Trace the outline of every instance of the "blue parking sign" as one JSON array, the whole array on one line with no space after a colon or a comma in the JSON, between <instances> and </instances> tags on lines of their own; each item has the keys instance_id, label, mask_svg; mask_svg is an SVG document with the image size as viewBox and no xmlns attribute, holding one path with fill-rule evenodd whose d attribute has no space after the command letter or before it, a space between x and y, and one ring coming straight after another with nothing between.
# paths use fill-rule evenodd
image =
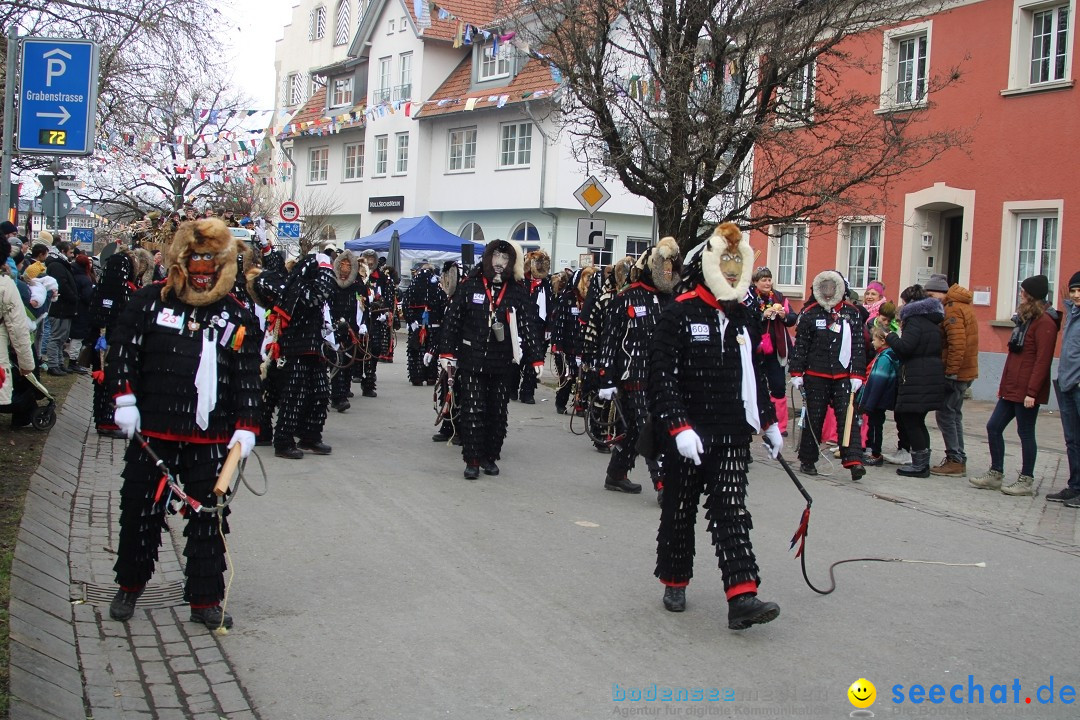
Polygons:
<instances>
[{"instance_id":1,"label":"blue parking sign","mask_svg":"<svg viewBox=\"0 0 1080 720\"><path fill-rule=\"evenodd\" d=\"M93 150L96 122L96 103L98 72L98 45L90 40L28 37L22 40L17 145L19 152L41 155L90 155Z\"/></svg>"}]
</instances>

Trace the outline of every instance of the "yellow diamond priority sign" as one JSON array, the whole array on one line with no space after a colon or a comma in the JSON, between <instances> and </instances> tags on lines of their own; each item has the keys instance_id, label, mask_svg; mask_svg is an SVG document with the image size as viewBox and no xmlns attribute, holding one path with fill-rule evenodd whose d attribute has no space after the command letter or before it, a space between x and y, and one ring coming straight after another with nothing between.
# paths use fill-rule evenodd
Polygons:
<instances>
[{"instance_id":1,"label":"yellow diamond priority sign","mask_svg":"<svg viewBox=\"0 0 1080 720\"><path fill-rule=\"evenodd\" d=\"M575 191L574 196L582 206L590 215L594 213L608 201L611 197L610 193L604 187L594 176L590 176L587 181Z\"/></svg>"}]
</instances>

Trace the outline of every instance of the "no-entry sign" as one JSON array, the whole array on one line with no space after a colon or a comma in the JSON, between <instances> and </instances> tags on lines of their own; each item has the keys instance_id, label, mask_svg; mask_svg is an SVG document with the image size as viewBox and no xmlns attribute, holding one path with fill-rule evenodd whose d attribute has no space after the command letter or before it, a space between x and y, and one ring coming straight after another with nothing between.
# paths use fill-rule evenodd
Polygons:
<instances>
[{"instance_id":1,"label":"no-entry sign","mask_svg":"<svg viewBox=\"0 0 1080 720\"><path fill-rule=\"evenodd\" d=\"M290 201L286 201L279 207L279 214L282 220L286 222L292 222L298 219L300 215L300 209L297 203Z\"/></svg>"}]
</instances>

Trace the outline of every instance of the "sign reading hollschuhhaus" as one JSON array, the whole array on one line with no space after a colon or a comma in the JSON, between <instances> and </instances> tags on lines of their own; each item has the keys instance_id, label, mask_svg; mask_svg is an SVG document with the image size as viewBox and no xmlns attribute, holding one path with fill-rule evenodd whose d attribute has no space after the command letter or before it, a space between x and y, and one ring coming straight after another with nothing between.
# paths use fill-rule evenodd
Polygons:
<instances>
[{"instance_id":1,"label":"sign reading hollschuhhaus","mask_svg":"<svg viewBox=\"0 0 1080 720\"><path fill-rule=\"evenodd\" d=\"M369 197L368 209L370 212L391 211L398 211L404 209L404 196L385 196L381 197Z\"/></svg>"}]
</instances>

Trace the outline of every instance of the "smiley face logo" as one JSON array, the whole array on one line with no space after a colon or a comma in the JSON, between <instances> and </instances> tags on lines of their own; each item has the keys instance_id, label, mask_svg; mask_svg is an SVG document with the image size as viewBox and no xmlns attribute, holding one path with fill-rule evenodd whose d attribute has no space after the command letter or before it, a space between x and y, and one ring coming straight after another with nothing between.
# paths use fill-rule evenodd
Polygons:
<instances>
[{"instance_id":1,"label":"smiley face logo","mask_svg":"<svg viewBox=\"0 0 1080 720\"><path fill-rule=\"evenodd\" d=\"M876 688L872 683L864 678L860 678L851 685L848 689L848 696L849 700L853 706L860 709L864 709L869 707L876 701Z\"/></svg>"}]
</instances>

